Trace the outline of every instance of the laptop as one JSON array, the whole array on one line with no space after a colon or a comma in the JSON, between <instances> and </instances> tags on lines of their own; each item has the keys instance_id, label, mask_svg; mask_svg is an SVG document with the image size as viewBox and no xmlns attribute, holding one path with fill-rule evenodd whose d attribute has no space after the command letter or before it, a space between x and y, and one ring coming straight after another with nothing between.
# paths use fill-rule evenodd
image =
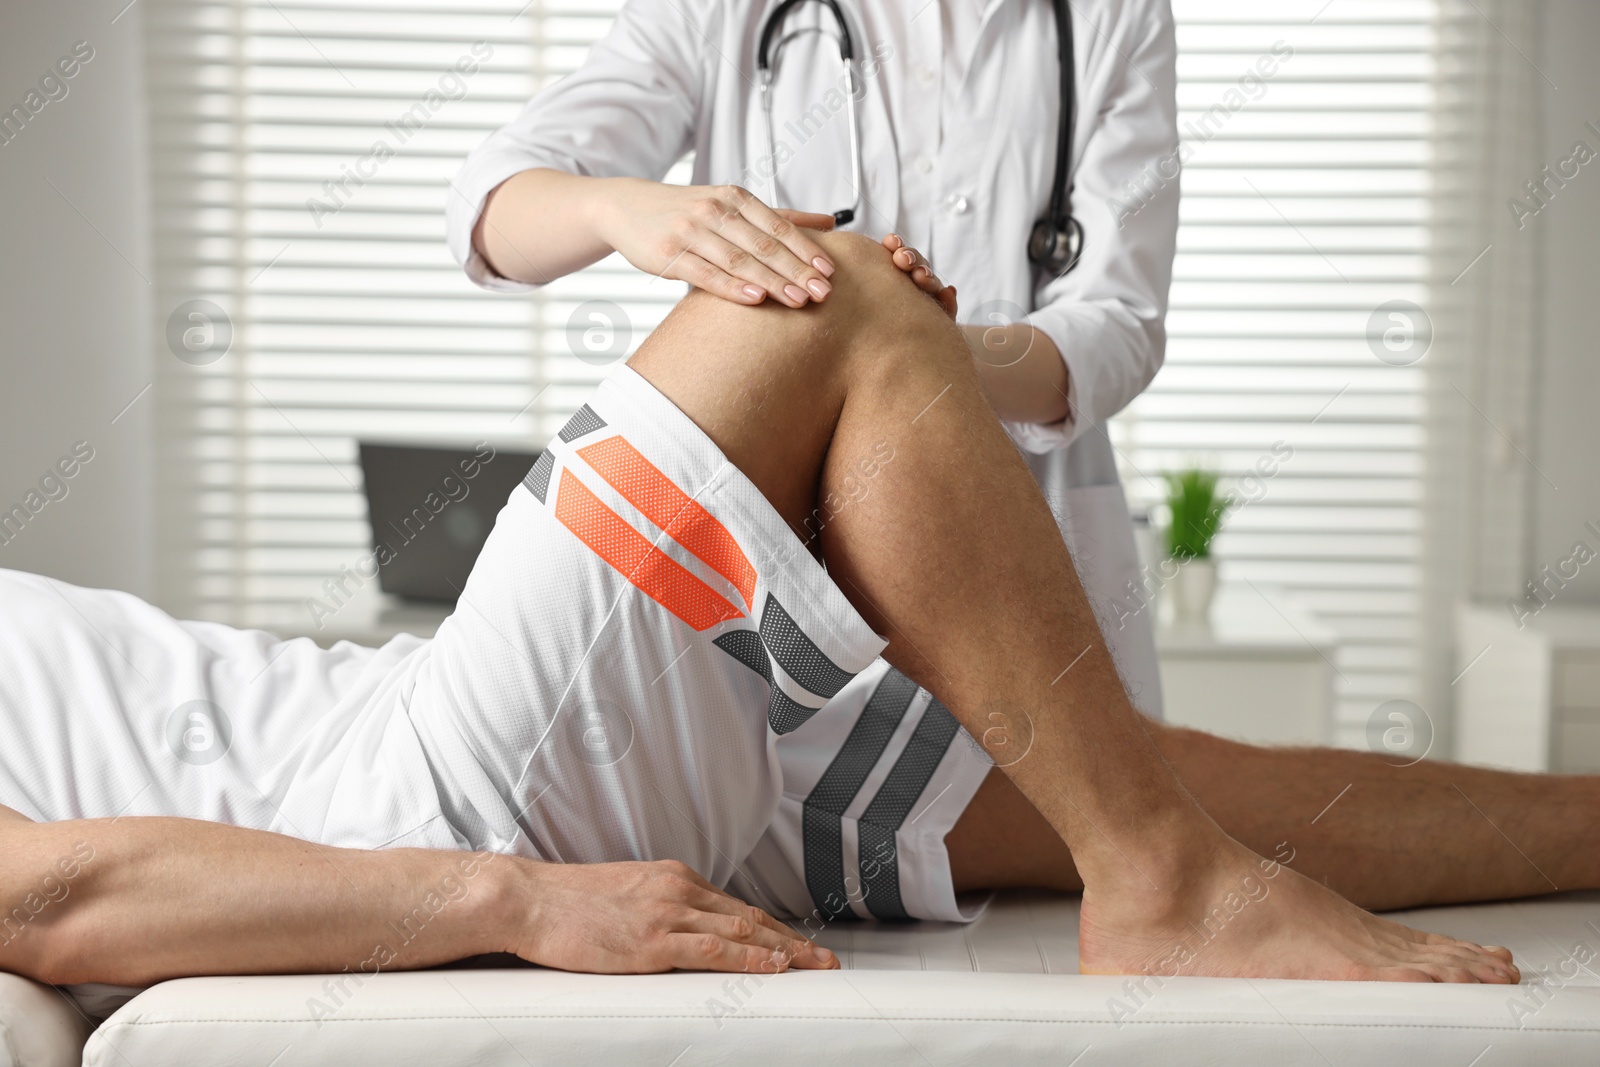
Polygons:
<instances>
[{"instance_id":1,"label":"laptop","mask_svg":"<svg viewBox=\"0 0 1600 1067\"><path fill-rule=\"evenodd\" d=\"M372 544L378 563L379 586L383 593L411 599L455 603L501 509L518 483L526 476L540 452L505 449L482 443L466 447L446 447L362 441L358 442Z\"/></svg>"}]
</instances>

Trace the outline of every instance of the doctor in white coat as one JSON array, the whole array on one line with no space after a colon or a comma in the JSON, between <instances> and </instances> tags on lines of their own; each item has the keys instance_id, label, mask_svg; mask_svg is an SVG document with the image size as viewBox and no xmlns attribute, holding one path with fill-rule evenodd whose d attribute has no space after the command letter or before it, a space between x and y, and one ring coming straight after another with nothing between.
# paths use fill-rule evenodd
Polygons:
<instances>
[{"instance_id":1,"label":"doctor in white coat","mask_svg":"<svg viewBox=\"0 0 1600 1067\"><path fill-rule=\"evenodd\" d=\"M1028 237L1051 200L1062 100L1055 5L1049 0L758 0L630 0L580 69L540 92L517 118L474 151L452 184L447 208L450 246L474 282L496 291L523 291L618 252L636 267L748 304L772 299L794 307L828 296L832 268L796 221L818 226L838 211L842 227L877 236L898 233L960 292L961 315L989 400L1045 489L1136 706L1159 717L1161 697L1149 610L1141 610L1139 562L1105 422L1147 387L1164 359L1166 307L1177 228L1175 42L1168 0L1071 0L1074 117L1068 188L1084 243L1076 268L1056 275L1029 262ZM781 6L769 44L770 89L764 102L759 57L764 27ZM693 150L692 186L661 184L670 167ZM841 15L853 47L849 66L841 59Z\"/></svg>"}]
</instances>

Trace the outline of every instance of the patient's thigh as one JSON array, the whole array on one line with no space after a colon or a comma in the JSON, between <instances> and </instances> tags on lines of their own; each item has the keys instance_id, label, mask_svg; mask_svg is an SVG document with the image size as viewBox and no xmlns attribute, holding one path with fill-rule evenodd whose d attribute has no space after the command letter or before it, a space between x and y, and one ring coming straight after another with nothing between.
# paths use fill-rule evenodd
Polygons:
<instances>
[{"instance_id":1,"label":"patient's thigh","mask_svg":"<svg viewBox=\"0 0 1600 1067\"><path fill-rule=\"evenodd\" d=\"M766 829L781 791L774 732L793 728L875 658L883 645L760 493L686 417L639 376L622 367L560 433L502 511L453 615L442 626L410 699L410 714L434 769L446 815L470 846L526 851L569 862L678 858L720 885Z\"/></svg>"}]
</instances>

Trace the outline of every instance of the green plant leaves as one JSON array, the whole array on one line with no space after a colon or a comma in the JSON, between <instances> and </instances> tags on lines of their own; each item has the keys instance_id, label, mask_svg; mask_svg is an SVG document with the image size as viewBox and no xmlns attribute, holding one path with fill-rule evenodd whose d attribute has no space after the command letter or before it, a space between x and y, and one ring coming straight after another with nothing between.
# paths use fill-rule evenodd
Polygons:
<instances>
[{"instance_id":1,"label":"green plant leaves","mask_svg":"<svg viewBox=\"0 0 1600 1067\"><path fill-rule=\"evenodd\" d=\"M1170 557L1179 560L1209 557L1212 541L1231 502L1217 495L1219 475L1212 471L1193 468L1164 475L1168 486L1167 501L1171 516L1166 532L1167 551Z\"/></svg>"}]
</instances>

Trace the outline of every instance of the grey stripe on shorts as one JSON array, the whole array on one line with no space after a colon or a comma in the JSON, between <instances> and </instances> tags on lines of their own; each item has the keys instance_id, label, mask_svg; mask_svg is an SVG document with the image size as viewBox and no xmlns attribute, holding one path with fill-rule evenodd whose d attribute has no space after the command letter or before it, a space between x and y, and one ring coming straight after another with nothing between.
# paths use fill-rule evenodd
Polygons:
<instances>
[{"instance_id":1,"label":"grey stripe on shorts","mask_svg":"<svg viewBox=\"0 0 1600 1067\"><path fill-rule=\"evenodd\" d=\"M525 484L541 504L546 503L548 488L553 468L553 455L547 448L540 455L524 479Z\"/></svg>"},{"instance_id":2,"label":"grey stripe on shorts","mask_svg":"<svg viewBox=\"0 0 1600 1067\"><path fill-rule=\"evenodd\" d=\"M771 688L768 715L770 727L780 736L794 731L819 710L803 705L788 696L777 683L772 666L774 660L808 692L829 700L855 676L833 663L799 627L774 595L769 593L764 606L759 632L747 630L732 631L714 639L714 644L766 680Z\"/></svg>"},{"instance_id":3,"label":"grey stripe on shorts","mask_svg":"<svg viewBox=\"0 0 1600 1067\"><path fill-rule=\"evenodd\" d=\"M858 821L858 859L866 907L878 919L909 920L900 892L896 836L960 730L956 720L937 699L932 699L894 767Z\"/></svg>"},{"instance_id":4,"label":"grey stripe on shorts","mask_svg":"<svg viewBox=\"0 0 1600 1067\"><path fill-rule=\"evenodd\" d=\"M557 434L563 442L569 443L578 438L608 425L588 404L584 404L566 423Z\"/></svg>"},{"instance_id":5,"label":"grey stripe on shorts","mask_svg":"<svg viewBox=\"0 0 1600 1067\"><path fill-rule=\"evenodd\" d=\"M715 645L766 680L771 690L768 713L769 724L774 732L781 735L791 732L810 718L817 710L800 704L788 696L776 683L767 651L758 633L750 630L734 630L713 639Z\"/></svg>"},{"instance_id":6,"label":"grey stripe on shorts","mask_svg":"<svg viewBox=\"0 0 1600 1067\"><path fill-rule=\"evenodd\" d=\"M773 657L786 673L809 692L830 700L855 676L832 662L799 627L777 599L769 593L764 607L760 624L760 635Z\"/></svg>"},{"instance_id":7,"label":"grey stripe on shorts","mask_svg":"<svg viewBox=\"0 0 1600 1067\"><path fill-rule=\"evenodd\" d=\"M841 918L856 918L849 904L851 892L845 877L842 838L844 813L855 799L903 719L919 689L915 683L891 668L878 684L837 755L803 803L804 876L818 915L825 921Z\"/></svg>"}]
</instances>

